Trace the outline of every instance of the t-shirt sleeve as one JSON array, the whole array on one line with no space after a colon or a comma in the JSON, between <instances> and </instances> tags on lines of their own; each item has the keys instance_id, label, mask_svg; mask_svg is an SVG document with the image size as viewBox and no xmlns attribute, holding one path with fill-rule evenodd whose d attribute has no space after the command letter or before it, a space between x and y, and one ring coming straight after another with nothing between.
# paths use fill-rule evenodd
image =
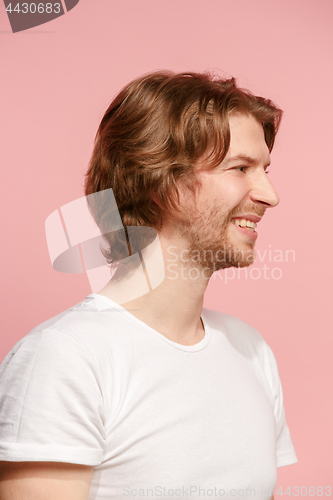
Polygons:
<instances>
[{"instance_id":1,"label":"t-shirt sleeve","mask_svg":"<svg viewBox=\"0 0 333 500\"><path fill-rule=\"evenodd\" d=\"M293 464L298 462L294 447L291 438L289 429L286 421L283 400L283 393L277 365L275 357L270 347L266 343L265 345L267 354L266 359L266 365L265 369L270 385L273 396L274 406L274 411L276 423L276 451L277 467Z\"/></svg>"},{"instance_id":2,"label":"t-shirt sleeve","mask_svg":"<svg viewBox=\"0 0 333 500\"><path fill-rule=\"evenodd\" d=\"M99 372L97 363L85 346L70 334L56 329L49 329L29 334L17 344L7 356L0 367L0 460L11 461L52 461L91 465L98 465L102 460L105 442L104 423L105 419Z\"/></svg>"}]
</instances>

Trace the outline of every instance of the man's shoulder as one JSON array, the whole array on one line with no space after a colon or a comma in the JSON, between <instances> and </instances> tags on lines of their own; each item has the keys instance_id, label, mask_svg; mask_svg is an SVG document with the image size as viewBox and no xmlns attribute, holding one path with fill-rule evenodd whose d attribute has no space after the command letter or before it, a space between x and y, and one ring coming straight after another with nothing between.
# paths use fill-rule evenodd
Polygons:
<instances>
[{"instance_id":1,"label":"man's shoulder","mask_svg":"<svg viewBox=\"0 0 333 500\"><path fill-rule=\"evenodd\" d=\"M78 303L71 306L67 309L61 312L36 326L30 333L51 329L55 329L72 332L73 333L77 330L88 330L96 325L100 322L102 323L105 318L103 313L110 312L117 312L111 305L106 306L102 302L102 304L91 294ZM108 320L110 323L110 318L118 318L120 315L108 315Z\"/></svg>"},{"instance_id":2,"label":"man's shoulder","mask_svg":"<svg viewBox=\"0 0 333 500\"><path fill-rule=\"evenodd\" d=\"M64 338L69 337L77 341L84 340L88 333L95 331L100 315L96 314L91 304L91 300L84 299L80 302L75 304L37 325L22 337L13 348L13 352L23 346L28 346L32 349L40 345L41 342L46 343L54 336Z\"/></svg>"},{"instance_id":3,"label":"man's shoulder","mask_svg":"<svg viewBox=\"0 0 333 500\"><path fill-rule=\"evenodd\" d=\"M219 332L227 337L229 341L236 345L251 346L256 349L259 349L266 344L261 334L253 327L239 318L235 316L217 311L203 308L203 318L211 329Z\"/></svg>"},{"instance_id":4,"label":"man's shoulder","mask_svg":"<svg viewBox=\"0 0 333 500\"><path fill-rule=\"evenodd\" d=\"M262 338L259 332L253 327L241 319L233 315L205 308L203 308L203 315L206 320L209 324L211 328L215 328L219 329L222 327L247 333L249 333Z\"/></svg>"},{"instance_id":5,"label":"man's shoulder","mask_svg":"<svg viewBox=\"0 0 333 500\"><path fill-rule=\"evenodd\" d=\"M275 358L271 349L259 331L239 318L232 315L206 309L203 309L203 317L209 327L215 331L217 335L223 336L223 341L226 341L227 345L237 352L243 357L249 360L259 379L267 389L266 384L268 380L270 388L268 392L269 396L274 392L273 386L277 376L277 370Z\"/></svg>"},{"instance_id":6,"label":"man's shoulder","mask_svg":"<svg viewBox=\"0 0 333 500\"><path fill-rule=\"evenodd\" d=\"M36 326L21 338L14 347L14 352L21 347L36 350L44 343L45 349L57 342L71 350L72 348L85 349L97 356L107 354L107 350L121 348L126 344L126 336L124 336L124 332L133 337L136 325L128 319L128 317L118 305L110 301L104 301L95 295L90 294L80 302L75 304Z\"/></svg>"},{"instance_id":7,"label":"man's shoulder","mask_svg":"<svg viewBox=\"0 0 333 500\"><path fill-rule=\"evenodd\" d=\"M13 347L9 352L3 361L2 367L5 368L11 360L15 357L17 363L23 360L26 365L26 360L33 363L37 353L47 360L57 359L58 352L60 357L71 361L90 358L99 359L105 352L105 343L106 331L105 322L102 318L103 314L96 314L96 309L92 300L85 299L80 302L59 313L36 326L22 337Z\"/></svg>"},{"instance_id":8,"label":"man's shoulder","mask_svg":"<svg viewBox=\"0 0 333 500\"><path fill-rule=\"evenodd\" d=\"M56 329L61 330L71 329L71 325L74 325L81 322L83 320L83 316L81 312L81 306L84 302L84 300L79 303L69 307L68 309L64 310L48 319L37 325L29 332L30 336L37 334L40 332L44 332L48 330Z\"/></svg>"}]
</instances>

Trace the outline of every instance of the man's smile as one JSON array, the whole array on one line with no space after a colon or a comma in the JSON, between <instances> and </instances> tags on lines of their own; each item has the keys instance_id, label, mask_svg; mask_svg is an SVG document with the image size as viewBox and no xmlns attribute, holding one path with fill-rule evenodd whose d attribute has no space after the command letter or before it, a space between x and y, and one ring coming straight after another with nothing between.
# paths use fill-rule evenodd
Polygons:
<instances>
[{"instance_id":1,"label":"man's smile","mask_svg":"<svg viewBox=\"0 0 333 500\"><path fill-rule=\"evenodd\" d=\"M249 214L245 214L247 215L244 215L232 218L231 221L242 233L243 234L247 236L252 240L256 240L256 239L258 235L255 229L257 226L257 221L258 223L261 219L261 218L255 215Z\"/></svg>"}]
</instances>

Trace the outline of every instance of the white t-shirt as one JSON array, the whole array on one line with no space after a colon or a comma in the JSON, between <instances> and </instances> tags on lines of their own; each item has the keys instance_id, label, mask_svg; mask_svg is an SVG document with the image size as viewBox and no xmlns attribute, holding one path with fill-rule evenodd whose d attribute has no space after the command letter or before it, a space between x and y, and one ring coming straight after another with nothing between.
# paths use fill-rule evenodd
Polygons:
<instances>
[{"instance_id":1,"label":"white t-shirt","mask_svg":"<svg viewBox=\"0 0 333 500\"><path fill-rule=\"evenodd\" d=\"M15 461L54 461L95 465L89 500L107 500L140 497L171 499L179 497L197 499L207 496L240 498L257 496L262 500L272 496L276 485L276 467L297 462L284 414L282 390L274 355L259 333L236 317L204 309L202 316L206 336L196 345L185 346L172 341L137 319L122 307L99 294L91 294L82 302L35 328L15 346L2 363L0 373L0 460Z\"/></svg>"}]
</instances>

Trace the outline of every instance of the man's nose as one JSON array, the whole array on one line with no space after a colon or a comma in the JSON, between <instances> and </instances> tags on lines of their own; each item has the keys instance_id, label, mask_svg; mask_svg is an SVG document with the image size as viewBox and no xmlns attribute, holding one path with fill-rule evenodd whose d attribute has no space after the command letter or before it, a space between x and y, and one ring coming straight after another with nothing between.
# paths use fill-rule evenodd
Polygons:
<instances>
[{"instance_id":1,"label":"man's nose","mask_svg":"<svg viewBox=\"0 0 333 500\"><path fill-rule=\"evenodd\" d=\"M277 206L280 200L278 195L266 173L263 171L257 174L253 180L252 187L250 194L252 201L257 202L263 203L269 207L273 207Z\"/></svg>"}]
</instances>

